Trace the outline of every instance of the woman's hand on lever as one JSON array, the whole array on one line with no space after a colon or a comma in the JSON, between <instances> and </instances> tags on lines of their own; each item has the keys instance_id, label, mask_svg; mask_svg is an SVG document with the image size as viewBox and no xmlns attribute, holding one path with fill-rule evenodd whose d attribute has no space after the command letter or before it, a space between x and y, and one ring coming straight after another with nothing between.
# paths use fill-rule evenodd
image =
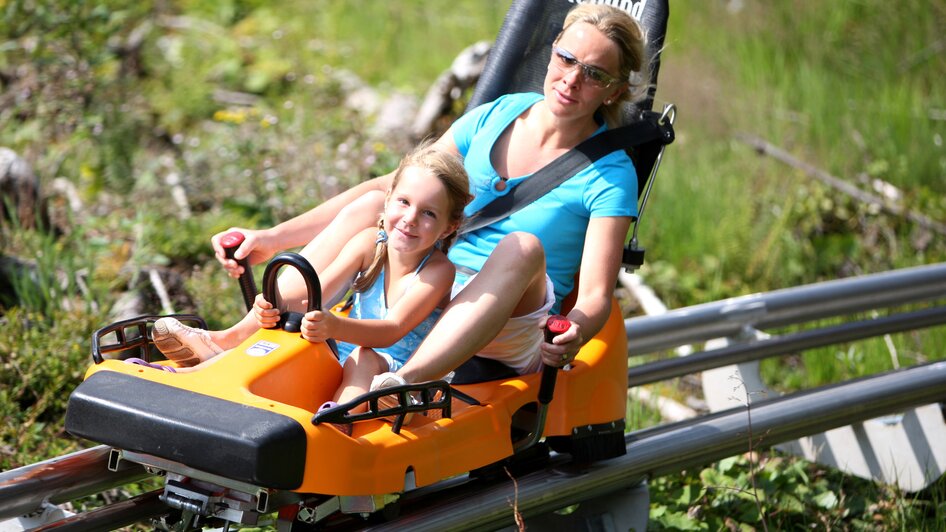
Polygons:
<instances>
[{"instance_id":1,"label":"woman's hand on lever","mask_svg":"<svg viewBox=\"0 0 946 532\"><path fill-rule=\"evenodd\" d=\"M211 242L217 259L227 271L230 277L238 278L245 270L237 261L243 258L248 258L251 265L259 264L272 258L278 249L270 246L266 231L233 227L212 236ZM223 236L234 231L242 233L245 237L242 243L235 251L233 259L227 258L220 240Z\"/></svg>"},{"instance_id":2,"label":"woman's hand on lever","mask_svg":"<svg viewBox=\"0 0 946 532\"><path fill-rule=\"evenodd\" d=\"M566 333L556 337L554 346L543 342L543 361L551 365L562 366L573 361L580 347L601 330L610 312L613 289L620 265L624 237L627 233L630 223L630 217L600 217L591 219L588 227L581 266L581 279L575 304L567 316L572 325ZM559 360L556 364L552 364L554 354L558 354ZM562 355L566 355L566 360L561 360Z\"/></svg>"},{"instance_id":3,"label":"woman's hand on lever","mask_svg":"<svg viewBox=\"0 0 946 532\"><path fill-rule=\"evenodd\" d=\"M542 342L540 349L543 362L547 365L553 367L562 367L574 361L575 357L583 343L583 339L581 331L581 325L572 319L569 328L563 333L556 336L552 339L553 343ZM548 317L541 319L538 327L544 330Z\"/></svg>"}]
</instances>

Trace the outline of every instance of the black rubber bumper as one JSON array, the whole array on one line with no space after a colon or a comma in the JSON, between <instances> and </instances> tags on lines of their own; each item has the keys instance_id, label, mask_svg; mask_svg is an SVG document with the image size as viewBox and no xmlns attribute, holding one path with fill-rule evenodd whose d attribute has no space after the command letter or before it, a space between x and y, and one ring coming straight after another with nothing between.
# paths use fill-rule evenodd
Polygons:
<instances>
[{"instance_id":1,"label":"black rubber bumper","mask_svg":"<svg viewBox=\"0 0 946 532\"><path fill-rule=\"evenodd\" d=\"M294 419L269 411L212 397L111 371L100 371L81 383L70 396L65 423L66 430L74 435L121 449L149 454L180 463L198 470L263 487L292 490L300 486L304 475L306 448L306 434L302 426Z\"/></svg>"}]
</instances>

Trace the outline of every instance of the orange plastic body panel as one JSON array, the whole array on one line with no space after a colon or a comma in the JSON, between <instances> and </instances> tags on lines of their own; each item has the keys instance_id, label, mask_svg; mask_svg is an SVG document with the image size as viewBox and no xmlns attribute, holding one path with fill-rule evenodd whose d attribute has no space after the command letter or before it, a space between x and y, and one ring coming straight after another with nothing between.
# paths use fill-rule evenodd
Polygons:
<instances>
[{"instance_id":1,"label":"orange plastic body panel","mask_svg":"<svg viewBox=\"0 0 946 532\"><path fill-rule=\"evenodd\" d=\"M406 472L413 470L418 488L506 458L513 453L510 431L513 414L523 406L536 401L540 374L455 387L479 400L483 406L472 406L454 399L452 418L433 420L418 414L395 435L389 422L372 420L355 423L350 438L329 424L313 425L310 420L318 406L331 398L341 379L341 367L325 345L306 342L296 333L261 329L238 347L218 357L215 362L196 372L175 374L113 360L91 367L86 376L99 371L117 371L190 391L274 412L297 421L307 434L306 470L298 492L352 496L403 492ZM569 371L560 372L546 427L546 435L570 435L572 427L624 419L626 404L626 341L623 324L616 302L604 330L584 347Z\"/></svg>"},{"instance_id":2,"label":"orange plastic body panel","mask_svg":"<svg viewBox=\"0 0 946 532\"><path fill-rule=\"evenodd\" d=\"M612 301L610 314L602 330L591 340L584 345L569 370L559 372L555 388L555 393L546 422L545 436L570 435L573 427L606 423L625 419L627 404L627 337L623 319L617 301Z\"/></svg>"}]
</instances>

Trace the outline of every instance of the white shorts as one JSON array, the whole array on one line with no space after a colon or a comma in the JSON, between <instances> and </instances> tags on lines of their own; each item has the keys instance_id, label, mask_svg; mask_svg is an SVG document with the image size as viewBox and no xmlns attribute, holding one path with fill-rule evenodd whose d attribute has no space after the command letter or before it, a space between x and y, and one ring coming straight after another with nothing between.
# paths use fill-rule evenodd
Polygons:
<instances>
[{"instance_id":1,"label":"white shorts","mask_svg":"<svg viewBox=\"0 0 946 532\"><path fill-rule=\"evenodd\" d=\"M543 305L527 315L511 317L494 339L476 354L481 357L497 360L514 369L520 374L534 373L540 370L542 365L540 345L544 340L544 332L538 325L539 320L547 315L555 302L554 287L550 278L546 273L546 296ZM451 295L451 300L477 275L474 274L460 284L455 283Z\"/></svg>"},{"instance_id":2,"label":"white shorts","mask_svg":"<svg viewBox=\"0 0 946 532\"><path fill-rule=\"evenodd\" d=\"M396 360L390 355L386 353L378 351L375 351L379 356L387 362L388 368L388 372L395 372L399 370L403 365L403 364Z\"/></svg>"}]
</instances>

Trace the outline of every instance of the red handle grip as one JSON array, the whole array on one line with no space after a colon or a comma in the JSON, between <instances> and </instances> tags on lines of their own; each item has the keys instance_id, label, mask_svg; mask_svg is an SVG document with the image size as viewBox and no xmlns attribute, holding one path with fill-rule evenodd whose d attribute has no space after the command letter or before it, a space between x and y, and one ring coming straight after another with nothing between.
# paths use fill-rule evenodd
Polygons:
<instances>
[{"instance_id":1,"label":"red handle grip","mask_svg":"<svg viewBox=\"0 0 946 532\"><path fill-rule=\"evenodd\" d=\"M546 405L552 400L558 369L544 364L538 396L540 404ZM547 343L551 343L554 337L567 331L572 323L565 317L561 315L553 315L548 318L545 329L545 339Z\"/></svg>"},{"instance_id":2,"label":"red handle grip","mask_svg":"<svg viewBox=\"0 0 946 532\"><path fill-rule=\"evenodd\" d=\"M243 297L247 310L251 310L257 293L257 290L251 269L247 257L236 261L243 267L244 271L238 279ZM234 255L236 250L245 240L245 236L238 231L234 231L221 236L220 243L224 250L226 257L230 259L235 259Z\"/></svg>"},{"instance_id":3,"label":"red handle grip","mask_svg":"<svg viewBox=\"0 0 946 532\"><path fill-rule=\"evenodd\" d=\"M232 255L237 247L244 242L245 236L241 233L237 231L233 231L221 237L220 242L226 253L229 258L232 258Z\"/></svg>"},{"instance_id":4,"label":"red handle grip","mask_svg":"<svg viewBox=\"0 0 946 532\"><path fill-rule=\"evenodd\" d=\"M553 315L548 318L545 331L546 337L546 341L550 344L553 337L562 334L568 330L572 323L565 317L561 315Z\"/></svg>"}]
</instances>

